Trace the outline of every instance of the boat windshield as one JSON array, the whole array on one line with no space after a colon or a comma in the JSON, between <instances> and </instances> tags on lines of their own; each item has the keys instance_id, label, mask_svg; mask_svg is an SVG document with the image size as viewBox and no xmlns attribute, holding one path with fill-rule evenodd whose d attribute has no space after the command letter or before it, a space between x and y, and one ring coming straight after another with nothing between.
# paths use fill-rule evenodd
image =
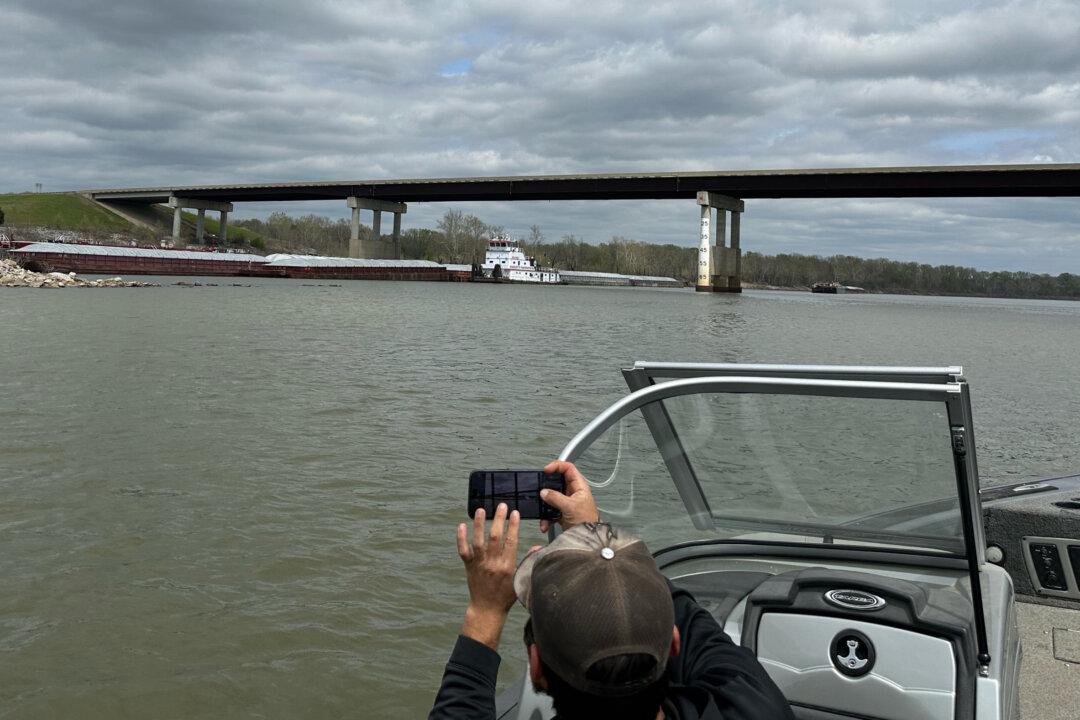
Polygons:
<instances>
[{"instance_id":1,"label":"boat windshield","mask_svg":"<svg viewBox=\"0 0 1080 720\"><path fill-rule=\"evenodd\" d=\"M702 392L653 401L629 413L572 453L572 458L591 483L604 519L640 535L654 550L683 541L730 538L850 546L878 545L924 552L963 555L964 543L946 402L849 397L754 393Z\"/></svg>"}]
</instances>

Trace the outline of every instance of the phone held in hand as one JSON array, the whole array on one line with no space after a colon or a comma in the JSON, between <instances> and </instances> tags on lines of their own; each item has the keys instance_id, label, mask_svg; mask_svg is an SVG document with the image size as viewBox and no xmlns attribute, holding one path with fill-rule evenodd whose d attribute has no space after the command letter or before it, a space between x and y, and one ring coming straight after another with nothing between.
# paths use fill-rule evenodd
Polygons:
<instances>
[{"instance_id":1,"label":"phone held in hand","mask_svg":"<svg viewBox=\"0 0 1080 720\"><path fill-rule=\"evenodd\" d=\"M509 513L517 509L523 519L536 519L557 520L562 516L558 509L541 501L540 490L546 488L565 493L565 481L562 473L546 473L541 470L477 470L470 473L468 496L468 516L472 518L478 508L484 508L487 518L493 517L496 507L501 503L507 503Z\"/></svg>"}]
</instances>

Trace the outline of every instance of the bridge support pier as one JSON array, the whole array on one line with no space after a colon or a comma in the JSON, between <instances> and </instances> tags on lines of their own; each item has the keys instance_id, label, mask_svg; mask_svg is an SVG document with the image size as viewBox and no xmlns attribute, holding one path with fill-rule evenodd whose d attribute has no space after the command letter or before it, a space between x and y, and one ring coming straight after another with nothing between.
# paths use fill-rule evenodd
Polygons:
<instances>
[{"instance_id":1,"label":"bridge support pier","mask_svg":"<svg viewBox=\"0 0 1080 720\"><path fill-rule=\"evenodd\" d=\"M697 279L694 289L705 292L741 292L740 218L745 206L742 200L702 190L697 195L697 202L700 207L700 228ZM712 217L716 209L716 241L714 246L712 239L713 233ZM730 212L731 218L729 240L727 229L727 216Z\"/></svg>"},{"instance_id":2,"label":"bridge support pier","mask_svg":"<svg viewBox=\"0 0 1080 720\"><path fill-rule=\"evenodd\" d=\"M393 259L401 259L400 237L401 231L401 219L402 213L393 213L393 223L392 238L393 250L392 255Z\"/></svg>"},{"instance_id":3,"label":"bridge support pier","mask_svg":"<svg viewBox=\"0 0 1080 720\"><path fill-rule=\"evenodd\" d=\"M231 203L204 200L197 198L187 198L171 196L168 201L168 206L173 208L173 216L172 239L175 245L181 242L182 214L182 209L196 209L198 213L196 225L196 242L202 244L205 232L204 224L205 220L205 211L210 210L220 212L219 236L223 243L227 236L227 216L234 209Z\"/></svg>"},{"instance_id":4,"label":"bridge support pier","mask_svg":"<svg viewBox=\"0 0 1080 720\"><path fill-rule=\"evenodd\" d=\"M178 205L174 207L173 216L172 237L174 244L179 242L182 224L182 208Z\"/></svg>"},{"instance_id":5,"label":"bridge support pier","mask_svg":"<svg viewBox=\"0 0 1080 720\"><path fill-rule=\"evenodd\" d=\"M346 200L352 211L351 230L349 249L349 258L396 258L400 256L399 240L401 221L401 215L407 212L407 204L353 196ZM394 216L393 248L388 251L383 244L381 237L381 212L391 212ZM373 210L372 236L365 242L360 239L360 213L362 209Z\"/></svg>"}]
</instances>

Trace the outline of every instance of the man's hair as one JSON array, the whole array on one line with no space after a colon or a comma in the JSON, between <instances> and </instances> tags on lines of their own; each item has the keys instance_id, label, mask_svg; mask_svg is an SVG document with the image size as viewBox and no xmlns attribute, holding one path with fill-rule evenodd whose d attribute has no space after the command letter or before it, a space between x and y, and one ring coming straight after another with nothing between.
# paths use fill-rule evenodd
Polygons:
<instances>
[{"instance_id":1,"label":"man's hair","mask_svg":"<svg viewBox=\"0 0 1080 720\"><path fill-rule=\"evenodd\" d=\"M551 696L559 720L597 720L601 718L618 718L622 720L655 720L668 688L668 678L665 672L659 680L629 695L612 697L595 695L581 691L569 685L541 661L541 666L548 686L547 693ZM599 660L590 667L587 674L589 679L612 684L616 684L628 677L640 677L648 672L655 664L654 658L644 654L613 656Z\"/></svg>"}]
</instances>

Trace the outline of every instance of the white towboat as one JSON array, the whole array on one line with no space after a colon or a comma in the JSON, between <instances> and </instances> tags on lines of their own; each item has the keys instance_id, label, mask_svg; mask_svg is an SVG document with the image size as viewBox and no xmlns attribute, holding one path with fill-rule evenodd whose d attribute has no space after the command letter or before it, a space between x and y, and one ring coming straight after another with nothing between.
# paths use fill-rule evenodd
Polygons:
<instances>
[{"instance_id":1,"label":"white towboat","mask_svg":"<svg viewBox=\"0 0 1080 720\"><path fill-rule=\"evenodd\" d=\"M527 257L514 240L508 237L496 236L490 240L486 251L485 260L481 267L486 277L512 282L554 284L561 283L559 271L553 268L541 268L535 258Z\"/></svg>"},{"instance_id":2,"label":"white towboat","mask_svg":"<svg viewBox=\"0 0 1080 720\"><path fill-rule=\"evenodd\" d=\"M1020 718L1080 718L1080 684L1076 680L1080 646L1080 475L980 489L969 388L960 368L751 365L640 362L622 371L631 393L602 412L568 443L559 457L575 462L590 481L603 518L647 540L664 575L694 594L733 640L752 650L786 696L799 720L1016 720ZM526 676L498 698L497 718L543 720L552 716L549 698L534 692Z\"/></svg>"}]
</instances>

